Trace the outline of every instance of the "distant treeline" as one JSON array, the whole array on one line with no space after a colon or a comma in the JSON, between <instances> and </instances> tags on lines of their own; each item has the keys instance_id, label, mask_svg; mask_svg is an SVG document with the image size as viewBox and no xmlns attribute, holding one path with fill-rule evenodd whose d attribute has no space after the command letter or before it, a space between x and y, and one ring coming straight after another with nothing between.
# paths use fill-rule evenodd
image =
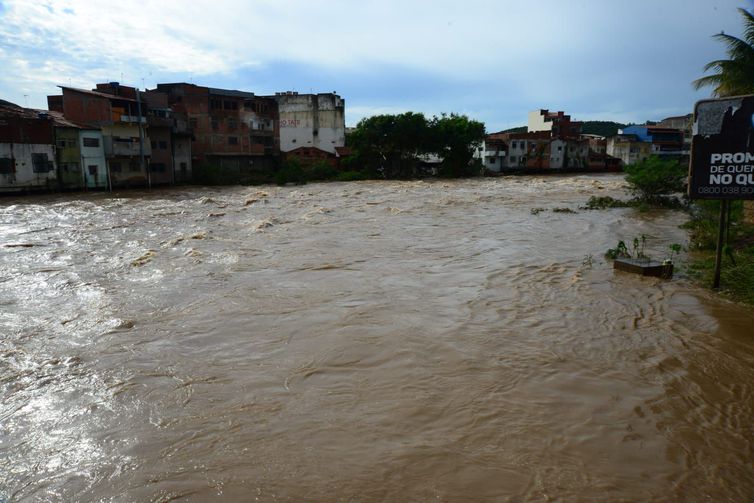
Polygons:
<instances>
[{"instance_id":1,"label":"distant treeline","mask_svg":"<svg viewBox=\"0 0 754 503\"><path fill-rule=\"evenodd\" d=\"M584 121L582 124L582 134L592 134L602 136L612 136L618 133L618 130L627 127L632 124L624 124L611 121ZM503 133L523 133L527 132L527 126L520 126L500 131Z\"/></svg>"}]
</instances>

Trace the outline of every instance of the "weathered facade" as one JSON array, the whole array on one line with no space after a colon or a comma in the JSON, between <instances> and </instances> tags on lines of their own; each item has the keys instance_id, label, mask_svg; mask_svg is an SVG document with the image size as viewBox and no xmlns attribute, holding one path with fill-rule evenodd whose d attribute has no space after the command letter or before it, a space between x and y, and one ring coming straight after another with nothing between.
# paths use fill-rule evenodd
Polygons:
<instances>
[{"instance_id":1,"label":"weathered facade","mask_svg":"<svg viewBox=\"0 0 754 503\"><path fill-rule=\"evenodd\" d=\"M97 84L97 91L90 91L62 86L62 109L66 119L92 127L99 127L102 132L104 151L107 161L111 185L117 187L144 186L150 182L147 171L148 159L151 155L151 146L148 140L146 116L144 112L146 105L136 98L136 90L127 86L121 86L117 83ZM48 97L48 105L58 106L59 96Z\"/></svg>"},{"instance_id":2,"label":"weathered facade","mask_svg":"<svg viewBox=\"0 0 754 503\"><path fill-rule=\"evenodd\" d=\"M23 108L7 102L0 102L0 191L7 192L38 190L51 190L57 188L57 182L53 122L49 114Z\"/></svg>"},{"instance_id":3,"label":"weathered facade","mask_svg":"<svg viewBox=\"0 0 754 503\"><path fill-rule=\"evenodd\" d=\"M107 162L104 150L104 142L102 132L98 129L82 128L80 131L80 142L81 162L85 183L86 189L106 189L110 188L110 180Z\"/></svg>"},{"instance_id":4,"label":"weathered facade","mask_svg":"<svg viewBox=\"0 0 754 503\"><path fill-rule=\"evenodd\" d=\"M572 138L577 138L581 131L582 123L578 122L572 121L570 116L561 111L555 112L550 112L546 108L528 113L528 120L527 131L530 133L534 132L549 131L553 137Z\"/></svg>"},{"instance_id":5,"label":"weathered facade","mask_svg":"<svg viewBox=\"0 0 754 503\"><path fill-rule=\"evenodd\" d=\"M651 143L641 141L636 135L630 134L619 134L607 138L606 147L606 151L607 155L620 159L624 165L630 165L645 159L651 155Z\"/></svg>"},{"instance_id":6,"label":"weathered facade","mask_svg":"<svg viewBox=\"0 0 754 503\"><path fill-rule=\"evenodd\" d=\"M235 170L252 170L259 166L268 165L276 154L279 144L276 115L276 103L272 100L256 96L252 93L240 91L209 88L186 83L158 84L157 91L167 95L168 103L174 114L179 115L188 123L187 128L191 133L193 140L191 144L191 162L216 166L232 165ZM182 141L179 148L174 149L180 159L174 159L177 173L183 174L191 171L191 165L186 163L186 142ZM177 120L174 141L181 130L181 123Z\"/></svg>"},{"instance_id":7,"label":"weathered facade","mask_svg":"<svg viewBox=\"0 0 754 503\"><path fill-rule=\"evenodd\" d=\"M53 115L57 168L57 177L60 188L64 190L72 190L84 188L83 172L81 167L80 132L81 128L72 123L66 121L59 116Z\"/></svg>"},{"instance_id":8,"label":"weathered facade","mask_svg":"<svg viewBox=\"0 0 754 503\"><path fill-rule=\"evenodd\" d=\"M329 153L335 153L337 147L345 147L345 101L335 93L305 94L299 94L294 92L276 93L274 97L278 107L280 130L280 151L289 152L301 147L314 147Z\"/></svg>"}]
</instances>

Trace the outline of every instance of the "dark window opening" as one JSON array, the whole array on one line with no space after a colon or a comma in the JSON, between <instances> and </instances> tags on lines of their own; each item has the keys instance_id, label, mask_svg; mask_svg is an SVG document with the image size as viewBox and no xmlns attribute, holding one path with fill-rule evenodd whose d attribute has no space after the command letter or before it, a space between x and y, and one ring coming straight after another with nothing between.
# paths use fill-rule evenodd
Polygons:
<instances>
[{"instance_id":1,"label":"dark window opening","mask_svg":"<svg viewBox=\"0 0 754 503\"><path fill-rule=\"evenodd\" d=\"M160 140L159 143L159 148L162 149L167 149L167 141L163 140Z\"/></svg>"},{"instance_id":2,"label":"dark window opening","mask_svg":"<svg viewBox=\"0 0 754 503\"><path fill-rule=\"evenodd\" d=\"M99 147L99 139L97 138L90 138L87 137L83 138L83 146L86 147Z\"/></svg>"},{"instance_id":3,"label":"dark window opening","mask_svg":"<svg viewBox=\"0 0 754 503\"><path fill-rule=\"evenodd\" d=\"M11 174L15 172L14 162L12 158L0 158L0 174Z\"/></svg>"},{"instance_id":4,"label":"dark window opening","mask_svg":"<svg viewBox=\"0 0 754 503\"><path fill-rule=\"evenodd\" d=\"M97 175L98 167L97 165L89 165L88 168L89 175L94 176L96 176Z\"/></svg>"},{"instance_id":5,"label":"dark window opening","mask_svg":"<svg viewBox=\"0 0 754 503\"><path fill-rule=\"evenodd\" d=\"M121 167L121 163L119 162L111 162L110 164L110 168L112 172L121 172L122 168Z\"/></svg>"},{"instance_id":6,"label":"dark window opening","mask_svg":"<svg viewBox=\"0 0 754 503\"><path fill-rule=\"evenodd\" d=\"M46 153L32 153L32 158L33 172L38 173L42 173L47 172L53 169L53 162L49 161Z\"/></svg>"},{"instance_id":7,"label":"dark window opening","mask_svg":"<svg viewBox=\"0 0 754 503\"><path fill-rule=\"evenodd\" d=\"M189 124L192 129L193 129L197 128L198 124L198 119L196 118L190 118L189 120Z\"/></svg>"},{"instance_id":8,"label":"dark window opening","mask_svg":"<svg viewBox=\"0 0 754 503\"><path fill-rule=\"evenodd\" d=\"M228 139L228 144L231 145L237 145L238 143L238 138L234 136L229 136Z\"/></svg>"}]
</instances>

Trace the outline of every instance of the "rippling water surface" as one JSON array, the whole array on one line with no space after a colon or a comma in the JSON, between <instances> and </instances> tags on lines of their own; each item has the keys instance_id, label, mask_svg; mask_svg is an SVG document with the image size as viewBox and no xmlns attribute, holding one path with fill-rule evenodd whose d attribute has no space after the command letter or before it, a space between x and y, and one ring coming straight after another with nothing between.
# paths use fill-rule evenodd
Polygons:
<instances>
[{"instance_id":1,"label":"rippling water surface","mask_svg":"<svg viewBox=\"0 0 754 503\"><path fill-rule=\"evenodd\" d=\"M639 213L632 209L579 210L591 195L625 196L620 176L508 178L453 182L372 182L285 187L157 190L150 193L85 194L0 200L0 501L352 501L751 501L754 496L754 315L750 308L726 302L680 278L667 282L614 272L601 255L618 240L648 234L650 252L661 258L670 243L686 241L682 212Z\"/></svg>"}]
</instances>

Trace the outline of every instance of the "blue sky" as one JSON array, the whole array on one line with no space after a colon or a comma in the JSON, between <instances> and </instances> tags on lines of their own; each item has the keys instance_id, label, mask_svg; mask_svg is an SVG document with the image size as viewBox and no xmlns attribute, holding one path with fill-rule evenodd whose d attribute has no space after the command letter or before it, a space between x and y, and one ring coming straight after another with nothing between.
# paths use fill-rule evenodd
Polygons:
<instances>
[{"instance_id":1,"label":"blue sky","mask_svg":"<svg viewBox=\"0 0 754 503\"><path fill-rule=\"evenodd\" d=\"M347 125L354 125L360 118L378 113L421 112L430 115L455 111L485 122L489 132L526 123L527 111L543 108L566 111L576 120L608 120L641 122L690 112L695 101L709 96L709 90L694 91L689 82L701 76L705 62L725 57L724 47L711 36L722 31L739 36L743 27L736 7L754 9L754 0L635 0L627 3L608 0L455 1L367 0L194 0L190 2L135 0L106 1L0 0L0 98L33 108L46 108L46 95L56 93L58 84L90 88L97 82L116 81L150 89L156 83L182 81L267 94L277 91L321 92L336 91L346 99Z\"/></svg>"}]
</instances>

